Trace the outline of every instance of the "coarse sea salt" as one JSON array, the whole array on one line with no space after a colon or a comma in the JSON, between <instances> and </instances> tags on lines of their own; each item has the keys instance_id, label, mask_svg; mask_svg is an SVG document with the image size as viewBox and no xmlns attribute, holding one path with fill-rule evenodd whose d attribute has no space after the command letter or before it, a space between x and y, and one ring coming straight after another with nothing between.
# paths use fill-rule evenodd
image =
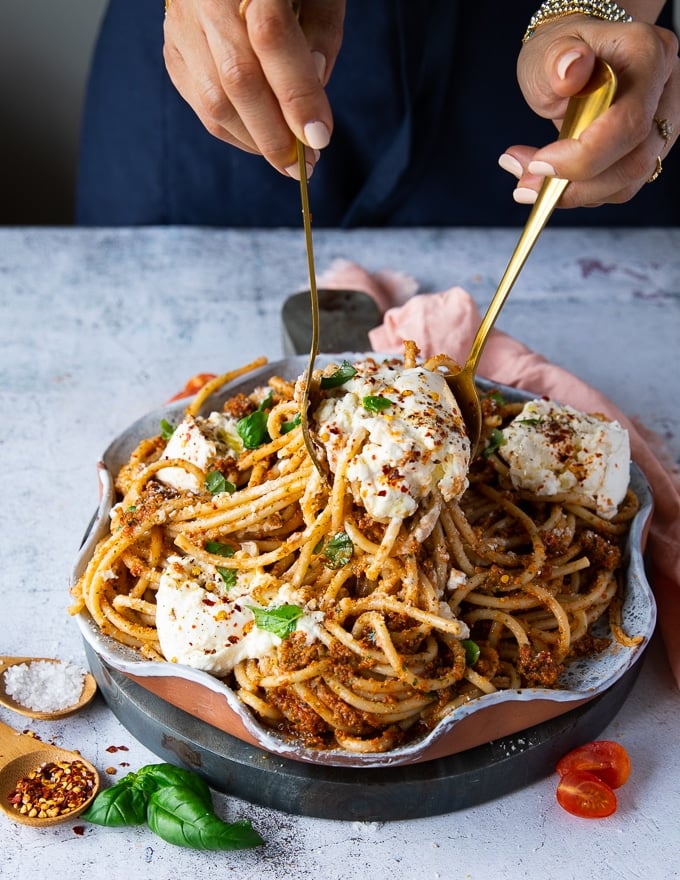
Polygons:
<instances>
[{"instance_id":1,"label":"coarse sea salt","mask_svg":"<svg viewBox=\"0 0 680 880\"><path fill-rule=\"evenodd\" d=\"M9 667L4 674L5 692L23 707L39 712L53 712L68 708L77 702L82 694L85 672L74 664L60 661L38 660L28 663L22 663Z\"/></svg>"}]
</instances>

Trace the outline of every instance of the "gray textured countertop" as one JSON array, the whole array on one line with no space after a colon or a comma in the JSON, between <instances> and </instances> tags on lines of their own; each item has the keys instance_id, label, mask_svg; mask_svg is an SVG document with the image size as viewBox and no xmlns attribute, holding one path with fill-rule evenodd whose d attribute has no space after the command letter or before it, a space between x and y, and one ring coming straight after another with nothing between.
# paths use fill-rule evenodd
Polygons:
<instances>
[{"instance_id":1,"label":"gray textured countertop","mask_svg":"<svg viewBox=\"0 0 680 880\"><path fill-rule=\"evenodd\" d=\"M94 230L0 229L0 463L3 485L0 513L0 592L3 609L2 654L53 656L85 663L78 630L66 612L68 574L97 497L95 462L108 442L138 416L162 403L198 371L220 372L262 353L274 360L283 353L280 311L284 298L306 286L303 237L298 231L225 231L190 229ZM0 877L165 878L223 875L235 878L325 877L334 880L360 876L442 878L576 877L671 878L680 876L680 839L677 831L680 752L677 735L680 700L660 646L653 643L631 695L603 734L621 740L632 754L633 773L614 816L598 823L575 819L556 806L554 777L464 812L413 821L378 823L338 822L292 816L216 794L215 801L224 818L249 815L268 842L265 850L221 854L184 851L164 843L144 828L112 830L88 826L80 837L70 823L42 832L3 820ZM664 436L676 460L680 457L680 230L547 230L535 249L497 325L599 388L630 415L638 417ZM483 309L493 293L518 236L514 230L315 231L318 270L341 256L373 270L393 268L414 275L423 291L465 286ZM131 736L99 698L86 712L60 722L31 722L2 708L0 720L82 752L102 770L111 765L122 773L158 759ZM128 745L129 752L107 753L110 745Z\"/></svg>"}]
</instances>

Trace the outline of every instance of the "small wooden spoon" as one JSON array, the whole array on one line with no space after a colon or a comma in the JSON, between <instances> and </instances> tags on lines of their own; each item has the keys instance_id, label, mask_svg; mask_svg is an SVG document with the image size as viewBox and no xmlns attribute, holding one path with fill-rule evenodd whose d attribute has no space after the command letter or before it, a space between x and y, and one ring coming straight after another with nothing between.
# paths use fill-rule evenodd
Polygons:
<instances>
[{"instance_id":1,"label":"small wooden spoon","mask_svg":"<svg viewBox=\"0 0 680 880\"><path fill-rule=\"evenodd\" d=\"M4 673L9 667L22 664L30 664L34 662L52 662L57 663L61 661L50 658L0 656L0 705L10 709L22 715L41 720L49 720L67 716L76 712L89 703L95 695L97 688L96 682L91 673L85 673L82 691L78 700L70 706L61 709L50 711L40 711L32 709L18 702L6 692L6 686Z\"/></svg>"},{"instance_id":2,"label":"small wooden spoon","mask_svg":"<svg viewBox=\"0 0 680 880\"><path fill-rule=\"evenodd\" d=\"M19 733L12 728L0 722L0 809L16 822L37 827L45 827L71 820L87 809L98 792L100 781L99 775L95 767L78 753L55 746L28 735ZM86 800L76 808L68 812L56 816L43 818L33 817L21 813L9 803L9 796L22 778L26 777L44 764L51 762L73 762L79 760L93 775L94 782Z\"/></svg>"}]
</instances>

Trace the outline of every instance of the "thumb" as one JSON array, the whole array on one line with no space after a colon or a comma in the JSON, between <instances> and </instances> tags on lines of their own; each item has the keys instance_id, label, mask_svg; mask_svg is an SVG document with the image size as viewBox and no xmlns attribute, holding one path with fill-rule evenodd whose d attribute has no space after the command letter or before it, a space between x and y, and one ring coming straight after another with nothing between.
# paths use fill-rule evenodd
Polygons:
<instances>
[{"instance_id":1,"label":"thumb","mask_svg":"<svg viewBox=\"0 0 680 880\"><path fill-rule=\"evenodd\" d=\"M542 51L526 52L526 59L520 59L518 74L522 90L527 102L537 114L550 119L556 119L561 117L565 108L567 99L581 90L589 80L595 63L595 55L591 47L575 36L565 36L555 40L547 46L543 45ZM525 48L530 49L531 40Z\"/></svg>"}]
</instances>

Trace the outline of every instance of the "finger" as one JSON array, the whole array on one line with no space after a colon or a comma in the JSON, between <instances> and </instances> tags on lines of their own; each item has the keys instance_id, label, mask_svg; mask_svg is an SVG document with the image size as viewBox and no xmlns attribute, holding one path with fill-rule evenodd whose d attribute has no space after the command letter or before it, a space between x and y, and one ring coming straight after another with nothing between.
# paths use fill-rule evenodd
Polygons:
<instances>
[{"instance_id":1,"label":"finger","mask_svg":"<svg viewBox=\"0 0 680 880\"><path fill-rule=\"evenodd\" d=\"M315 0L302 4L299 16L299 21L314 60L319 80L323 86L327 85L341 46L346 5L345 0Z\"/></svg>"},{"instance_id":2,"label":"finger","mask_svg":"<svg viewBox=\"0 0 680 880\"><path fill-rule=\"evenodd\" d=\"M319 78L319 69L302 30L287 0L251 0L246 12L248 35L254 52L261 64L264 75L278 103L284 120L295 136L314 149L323 149L329 142L332 129L332 115L328 101ZM257 108L257 96L242 94L240 104L235 103L256 141L265 140L269 137L261 124L257 113L252 113L250 103L253 99Z\"/></svg>"},{"instance_id":3,"label":"finger","mask_svg":"<svg viewBox=\"0 0 680 880\"><path fill-rule=\"evenodd\" d=\"M647 138L637 147L621 160L605 169L602 173L582 181L571 179L557 207L562 208L587 207L597 207L604 204L619 204L630 200L650 179L659 168L659 134L650 130ZM515 159L517 165L523 169L523 173L517 176L517 185L513 193L514 201L523 204L533 204L545 177L532 171L536 164L529 158L531 148L512 147L512 154L522 156L522 163Z\"/></svg>"},{"instance_id":4,"label":"finger","mask_svg":"<svg viewBox=\"0 0 680 880\"><path fill-rule=\"evenodd\" d=\"M595 176L635 151L646 139L652 120L677 58L671 55L673 41L663 29L633 23L617 26L623 30L626 40L608 43L598 54L607 59L618 74L618 87L614 104L576 140L568 139L555 141L537 151L530 170L536 173L562 177L572 180L584 180Z\"/></svg>"},{"instance_id":5,"label":"finger","mask_svg":"<svg viewBox=\"0 0 680 880\"><path fill-rule=\"evenodd\" d=\"M177 91L192 108L207 130L214 136L225 142L250 152L260 152L221 88L216 68L203 31L184 27L181 31L184 37L188 34L201 35L190 40L185 39L181 50L174 40L173 20L169 18L171 10L177 21L182 5L178 3L170 6L165 25L164 59L167 71Z\"/></svg>"}]
</instances>

